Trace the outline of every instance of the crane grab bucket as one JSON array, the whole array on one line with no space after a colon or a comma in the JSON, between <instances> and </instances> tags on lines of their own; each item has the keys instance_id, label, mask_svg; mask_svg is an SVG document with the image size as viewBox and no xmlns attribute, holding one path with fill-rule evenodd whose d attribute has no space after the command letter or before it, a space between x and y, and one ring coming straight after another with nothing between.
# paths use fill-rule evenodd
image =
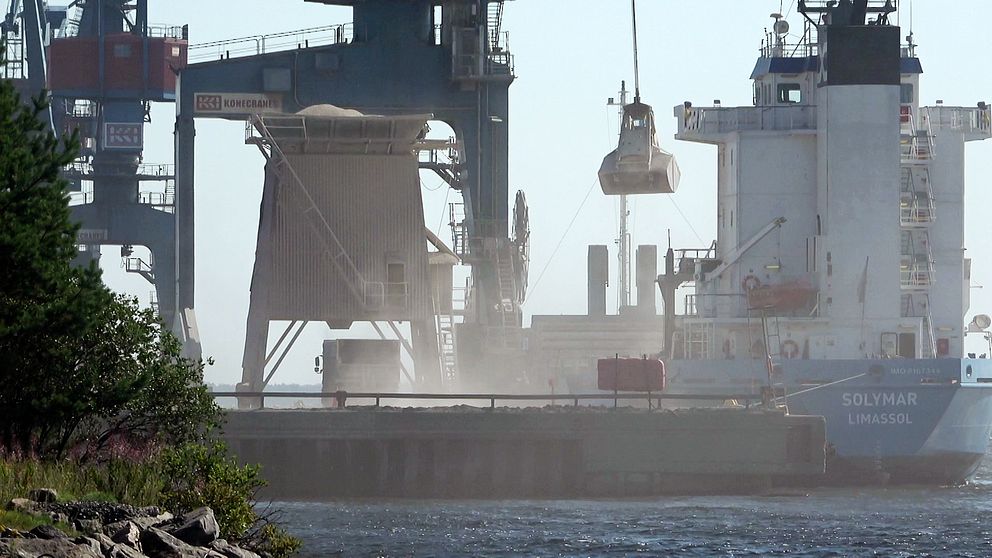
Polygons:
<instances>
[{"instance_id":1,"label":"crane grab bucket","mask_svg":"<svg viewBox=\"0 0 992 558\"><path fill-rule=\"evenodd\" d=\"M605 195L621 195L675 193L680 179L680 170L673 155L661 149L657 143L653 110L650 106L635 100L635 102L624 106L618 148L604 158L599 173L600 185Z\"/></svg>"}]
</instances>

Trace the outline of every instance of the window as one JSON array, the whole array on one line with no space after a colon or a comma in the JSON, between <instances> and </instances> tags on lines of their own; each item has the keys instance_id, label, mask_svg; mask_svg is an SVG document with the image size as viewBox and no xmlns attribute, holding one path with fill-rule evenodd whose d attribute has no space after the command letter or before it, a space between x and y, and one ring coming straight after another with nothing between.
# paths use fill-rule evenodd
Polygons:
<instances>
[{"instance_id":1,"label":"window","mask_svg":"<svg viewBox=\"0 0 992 558\"><path fill-rule=\"evenodd\" d=\"M779 84L778 89L777 100L779 104L799 104L801 101L801 88L800 84L793 83Z\"/></svg>"},{"instance_id":2,"label":"window","mask_svg":"<svg viewBox=\"0 0 992 558\"><path fill-rule=\"evenodd\" d=\"M900 104L913 104L915 100L915 89L913 84L901 84L900 93Z\"/></svg>"},{"instance_id":3,"label":"window","mask_svg":"<svg viewBox=\"0 0 992 558\"><path fill-rule=\"evenodd\" d=\"M754 87L754 105L761 105L762 100L761 91L761 85L759 82L755 82Z\"/></svg>"},{"instance_id":4,"label":"window","mask_svg":"<svg viewBox=\"0 0 992 558\"><path fill-rule=\"evenodd\" d=\"M127 58L131 57L131 45L127 44L115 44L113 51L115 58Z\"/></svg>"}]
</instances>

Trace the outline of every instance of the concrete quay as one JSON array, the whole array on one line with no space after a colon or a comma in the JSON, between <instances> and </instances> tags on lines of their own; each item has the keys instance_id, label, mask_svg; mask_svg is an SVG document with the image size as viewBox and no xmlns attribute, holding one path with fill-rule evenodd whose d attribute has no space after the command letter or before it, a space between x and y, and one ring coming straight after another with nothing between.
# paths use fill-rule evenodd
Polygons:
<instances>
[{"instance_id":1,"label":"concrete quay","mask_svg":"<svg viewBox=\"0 0 992 558\"><path fill-rule=\"evenodd\" d=\"M306 500L363 497L456 498L506 498L635 497L666 494L733 494L761 492L780 482L813 481L825 472L825 420L821 417L787 415L778 411L732 408L693 409L680 411L594 408L488 409L461 407L423 409L366 407L342 409L228 411L224 438L241 462L262 464L264 477L270 482L266 497Z\"/></svg>"}]
</instances>

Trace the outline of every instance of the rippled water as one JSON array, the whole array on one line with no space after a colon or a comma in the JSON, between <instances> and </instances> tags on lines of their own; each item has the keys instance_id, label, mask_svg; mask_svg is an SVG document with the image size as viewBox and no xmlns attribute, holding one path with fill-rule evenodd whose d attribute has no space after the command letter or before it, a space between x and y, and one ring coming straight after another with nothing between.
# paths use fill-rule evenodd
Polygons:
<instances>
[{"instance_id":1,"label":"rippled water","mask_svg":"<svg viewBox=\"0 0 992 558\"><path fill-rule=\"evenodd\" d=\"M288 528L305 542L304 556L573 556L753 556L774 555L811 556L992 556L992 458L987 458L975 481L969 486L954 488L825 489L813 491L807 496L664 498L645 500L520 501L361 501L326 503L278 503Z\"/></svg>"}]
</instances>

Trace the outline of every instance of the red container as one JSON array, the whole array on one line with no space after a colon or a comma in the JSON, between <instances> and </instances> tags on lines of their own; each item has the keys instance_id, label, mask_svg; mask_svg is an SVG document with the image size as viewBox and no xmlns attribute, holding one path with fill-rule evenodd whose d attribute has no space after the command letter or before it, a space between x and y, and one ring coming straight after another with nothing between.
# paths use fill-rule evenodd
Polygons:
<instances>
[{"instance_id":1,"label":"red container","mask_svg":"<svg viewBox=\"0 0 992 558\"><path fill-rule=\"evenodd\" d=\"M49 48L49 89L57 94L88 98L98 97L104 94L110 97L143 98L154 101L167 101L176 99L176 72L187 65L188 44L186 40L170 38L152 37L146 38L128 33L105 35L103 48L104 56L104 82L101 88L99 66L100 40L96 37L74 37L54 40ZM147 57L147 79L144 71Z\"/></svg>"},{"instance_id":2,"label":"red container","mask_svg":"<svg viewBox=\"0 0 992 558\"><path fill-rule=\"evenodd\" d=\"M665 390L666 384L665 364L659 359L629 358L610 358L598 360L598 386L599 390L639 392L661 392Z\"/></svg>"}]
</instances>

